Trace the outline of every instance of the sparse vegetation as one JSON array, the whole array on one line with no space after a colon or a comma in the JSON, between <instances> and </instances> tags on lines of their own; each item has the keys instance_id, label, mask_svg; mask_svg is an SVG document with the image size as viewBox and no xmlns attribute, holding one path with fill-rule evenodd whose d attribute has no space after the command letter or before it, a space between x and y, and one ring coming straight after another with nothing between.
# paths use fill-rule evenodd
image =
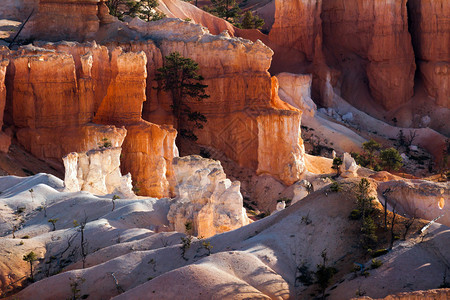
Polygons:
<instances>
[{"instance_id":1,"label":"sparse vegetation","mask_svg":"<svg viewBox=\"0 0 450 300\"><path fill-rule=\"evenodd\" d=\"M30 267L30 279L33 283L34 280L33 267L33 262L37 260L37 255L32 251L27 254L23 256L23 260L29 263Z\"/></svg>"},{"instance_id":2,"label":"sparse vegetation","mask_svg":"<svg viewBox=\"0 0 450 300\"><path fill-rule=\"evenodd\" d=\"M52 224L53 228L52 227L52 231L55 231L56 229L56 222L60 219L58 218L51 218L53 219L49 219L48 222Z\"/></svg>"},{"instance_id":3,"label":"sparse vegetation","mask_svg":"<svg viewBox=\"0 0 450 300\"><path fill-rule=\"evenodd\" d=\"M381 260L375 258L371 260L371 269L375 269L381 267L383 264Z\"/></svg>"},{"instance_id":4,"label":"sparse vegetation","mask_svg":"<svg viewBox=\"0 0 450 300\"><path fill-rule=\"evenodd\" d=\"M88 244L88 243L85 239L85 230L88 220L86 216L85 217L82 222L78 223L75 219L73 223L75 228L76 226L79 233L81 233L80 244L81 253L82 261L82 266L83 270L85 268L86 258L88 254L87 250Z\"/></svg>"},{"instance_id":5,"label":"sparse vegetation","mask_svg":"<svg viewBox=\"0 0 450 300\"><path fill-rule=\"evenodd\" d=\"M183 259L187 261L188 260L185 255L187 250L190 248L192 242L192 238L191 236L187 236L185 237L181 237L181 240L182 244L180 248L182 252L181 255Z\"/></svg>"},{"instance_id":6,"label":"sparse vegetation","mask_svg":"<svg viewBox=\"0 0 450 300\"><path fill-rule=\"evenodd\" d=\"M138 17L143 20L148 22L151 21L156 21L165 18L166 16L165 14L155 9L158 7L159 3L157 0L142 0L138 1L134 0L109 0L105 3L109 7L110 14L116 17L120 20L122 20L127 16L133 17Z\"/></svg>"},{"instance_id":7,"label":"sparse vegetation","mask_svg":"<svg viewBox=\"0 0 450 300\"><path fill-rule=\"evenodd\" d=\"M389 171L393 170L397 170L403 165L402 160L402 158L399 153L395 148L390 148L388 149L382 150L380 156L381 164L383 167Z\"/></svg>"},{"instance_id":8,"label":"sparse vegetation","mask_svg":"<svg viewBox=\"0 0 450 300\"><path fill-rule=\"evenodd\" d=\"M114 211L115 207L115 200L120 199L120 197L116 195L113 195L112 200L112 211Z\"/></svg>"},{"instance_id":9,"label":"sparse vegetation","mask_svg":"<svg viewBox=\"0 0 450 300\"><path fill-rule=\"evenodd\" d=\"M318 265L317 266L317 271L315 272L316 282L314 283L318 284L319 290L319 291L322 295L322 299L325 299L325 292L330 283L332 278L337 272L336 268L327 266L327 260L328 262L327 254L326 250L323 250L321 254L322 259L322 263Z\"/></svg>"},{"instance_id":10,"label":"sparse vegetation","mask_svg":"<svg viewBox=\"0 0 450 300\"><path fill-rule=\"evenodd\" d=\"M105 137L106 138L102 138L101 142L98 143L98 147L101 149L107 149L112 147L112 143L109 139Z\"/></svg>"},{"instance_id":11,"label":"sparse vegetation","mask_svg":"<svg viewBox=\"0 0 450 300\"><path fill-rule=\"evenodd\" d=\"M197 137L192 129L202 129L207 120L203 114L197 111L192 111L188 103L189 100L194 100L200 102L210 97L206 92L207 85L203 84L203 77L198 74L199 66L194 60L182 56L177 52L173 52L165 57L165 62L164 67L157 69L156 79L160 83L158 89L171 92L173 101L172 107L177 123L177 128L181 136L196 141ZM190 125L186 126L188 122Z\"/></svg>"},{"instance_id":12,"label":"sparse vegetation","mask_svg":"<svg viewBox=\"0 0 450 300\"><path fill-rule=\"evenodd\" d=\"M211 255L211 251L213 247L210 243L209 241L203 241L202 243L202 247L207 250L207 255L209 256Z\"/></svg>"},{"instance_id":13,"label":"sparse vegetation","mask_svg":"<svg viewBox=\"0 0 450 300\"><path fill-rule=\"evenodd\" d=\"M82 276L78 276L74 278L69 277L71 292L71 298L68 299L73 300L84 299L88 298L86 296L83 298L84 294L83 296L80 295L81 289L80 290L80 285L85 282L85 278L81 277Z\"/></svg>"},{"instance_id":14,"label":"sparse vegetation","mask_svg":"<svg viewBox=\"0 0 450 300\"><path fill-rule=\"evenodd\" d=\"M340 170L340 166L341 166L343 162L341 158L337 156L333 159L332 165L332 169L336 170L336 177L339 177L341 173Z\"/></svg>"},{"instance_id":15,"label":"sparse vegetation","mask_svg":"<svg viewBox=\"0 0 450 300\"><path fill-rule=\"evenodd\" d=\"M342 188L340 184L338 183L340 182L334 181L330 186L330 191L333 192L337 193L338 192L342 190Z\"/></svg>"}]
</instances>

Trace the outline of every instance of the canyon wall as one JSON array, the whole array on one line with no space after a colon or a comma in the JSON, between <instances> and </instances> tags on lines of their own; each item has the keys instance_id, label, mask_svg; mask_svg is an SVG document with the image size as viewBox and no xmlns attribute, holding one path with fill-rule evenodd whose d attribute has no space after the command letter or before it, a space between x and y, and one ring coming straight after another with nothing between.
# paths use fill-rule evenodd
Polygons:
<instances>
[{"instance_id":1,"label":"canyon wall","mask_svg":"<svg viewBox=\"0 0 450 300\"><path fill-rule=\"evenodd\" d=\"M9 147L11 142L11 138L2 131L1 130L3 123L4 112L6 103L6 89L5 82L6 70L9 63L9 59L3 58L2 49L0 49L0 152L4 152L4 153L8 152ZM6 55L6 48L5 53Z\"/></svg>"},{"instance_id":2,"label":"canyon wall","mask_svg":"<svg viewBox=\"0 0 450 300\"><path fill-rule=\"evenodd\" d=\"M142 52L125 52L120 48L115 48L110 51L105 47L92 43L86 44L62 43L60 44L42 44L40 48L32 46L23 47L11 53L10 57L11 63L7 73L8 101L18 140L28 151L40 158L49 159L58 159L71 152L80 152L97 148L106 141L113 147L119 147L123 140L122 170L126 173L130 172L137 187L141 193L158 197L170 196L171 161L178 153L175 143L176 131L169 126L161 126L144 121L141 117L142 105L145 99L147 56Z\"/></svg>"},{"instance_id":3,"label":"canyon wall","mask_svg":"<svg viewBox=\"0 0 450 300\"><path fill-rule=\"evenodd\" d=\"M450 108L450 6L450 2L445 0L426 1L414 0L408 2L409 7L412 38L415 52L418 63L418 68L420 72L428 94L435 98L438 105L445 107Z\"/></svg>"},{"instance_id":4,"label":"canyon wall","mask_svg":"<svg viewBox=\"0 0 450 300\"><path fill-rule=\"evenodd\" d=\"M148 23L135 19L130 24L130 28L141 33L145 38L157 41L163 57L177 50L181 55L194 59L199 65L201 74L204 78L204 83L208 85L207 92L211 97L202 101L189 100L188 104L193 111L198 111L206 116L207 122L202 130L194 130L199 143L219 149L227 156L242 166L255 170L260 174L270 174L287 184L297 181L304 169L303 158L303 146L300 135L301 112L290 106L278 107L273 102L272 88L273 82L268 72L273 52L260 41L254 43L238 38L232 38L226 33L214 36L201 26L174 19L169 19ZM156 94L156 98L148 99L144 107L144 115L149 121L157 123L163 122L167 124L171 120L162 116L170 115L171 99L162 93ZM154 77L153 70L148 70L150 78Z\"/></svg>"}]
</instances>

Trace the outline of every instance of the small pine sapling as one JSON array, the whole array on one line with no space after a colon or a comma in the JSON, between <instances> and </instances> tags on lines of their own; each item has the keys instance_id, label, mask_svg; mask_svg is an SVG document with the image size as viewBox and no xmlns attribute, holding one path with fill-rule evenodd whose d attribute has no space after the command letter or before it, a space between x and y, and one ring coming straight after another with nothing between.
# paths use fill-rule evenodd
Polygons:
<instances>
[{"instance_id":1,"label":"small pine sapling","mask_svg":"<svg viewBox=\"0 0 450 300\"><path fill-rule=\"evenodd\" d=\"M23 260L29 263L30 265L30 279L33 283L34 280L33 269L33 262L37 260L37 255L32 251L27 254L23 256Z\"/></svg>"}]
</instances>

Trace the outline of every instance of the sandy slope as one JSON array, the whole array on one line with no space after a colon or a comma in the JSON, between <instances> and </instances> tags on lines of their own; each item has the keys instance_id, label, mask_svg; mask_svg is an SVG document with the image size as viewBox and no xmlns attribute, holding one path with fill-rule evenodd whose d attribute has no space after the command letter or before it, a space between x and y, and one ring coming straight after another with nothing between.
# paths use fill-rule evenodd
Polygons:
<instances>
[{"instance_id":1,"label":"sandy slope","mask_svg":"<svg viewBox=\"0 0 450 300\"><path fill-rule=\"evenodd\" d=\"M35 262L36 269L42 269L36 276L38 281L15 295L21 299L65 299L71 296L70 284L78 275L86 280L80 283L80 295L89 295L89 299L108 299L115 296L119 299L229 299L258 298L265 299L308 298L315 286L305 287L296 279L299 274L297 268L304 264L313 272L321 259L320 254L326 248L330 263L339 270L333 282L338 286L330 291L332 299L345 299L354 295L355 287L363 286L369 296L381 297L395 292L434 288L442 280L442 267L449 261L450 231L441 225L435 224L421 244L419 239L398 244L388 255L381 258L384 263L381 268L370 272L372 276L353 279L351 271L354 262L366 262L359 244L357 222L348 220L349 213L354 208L356 180L342 181L343 192L331 193L327 186L287 209L237 230L215 236L207 240L213 246L211 257L202 245L203 241L194 239L191 246L186 252L186 260L181 257L180 239L183 235L176 233L156 233L157 229L164 230L164 216L167 200L147 199L124 199L117 202L115 211L111 212L112 205L109 197L98 197L85 193L61 193L61 182L53 176L40 174L30 178L0 177L0 188L5 191L0 206L11 208L5 215L15 218L14 205L21 203L27 206L24 226L16 235L28 234L31 238L18 245L19 239L12 239L7 228L3 228L0 246L0 280L3 289L11 282L12 274L15 279L28 275L28 266L20 257L33 249L42 260ZM89 218L85 233L89 251L86 261L86 268L82 270L79 233L67 251L68 239L77 232L70 223L85 215ZM34 206L28 188L33 188L35 202L45 199L49 202L46 219L43 211L32 210ZM54 232L46 220L51 217L61 217ZM57 274L58 265L65 266L65 272ZM387 282L396 282L386 288ZM407 273L411 276L398 276Z\"/></svg>"}]
</instances>

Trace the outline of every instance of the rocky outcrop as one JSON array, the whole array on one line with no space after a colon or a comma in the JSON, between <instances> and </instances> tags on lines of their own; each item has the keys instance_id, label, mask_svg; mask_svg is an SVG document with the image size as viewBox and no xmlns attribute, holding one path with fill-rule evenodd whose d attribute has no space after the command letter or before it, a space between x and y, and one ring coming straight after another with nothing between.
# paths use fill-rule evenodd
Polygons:
<instances>
[{"instance_id":1,"label":"rocky outcrop","mask_svg":"<svg viewBox=\"0 0 450 300\"><path fill-rule=\"evenodd\" d=\"M8 70L8 84L11 88L8 101L11 105L14 125L18 128L17 133L18 141L39 158L51 158L58 159L71 152L81 152L96 148L103 139L107 139L114 148L123 144L122 169L126 173L130 172L141 193L157 197L170 196L169 184L172 158L178 154L175 144L176 131L169 126L161 126L149 123L141 119L142 104L145 100L147 60L144 52L126 52L119 48L112 47L111 51L94 43L83 44L68 43L40 45L46 48L24 47L10 55L11 66ZM125 129L117 128L124 126L129 130L125 139Z\"/></svg>"},{"instance_id":2,"label":"rocky outcrop","mask_svg":"<svg viewBox=\"0 0 450 300\"><path fill-rule=\"evenodd\" d=\"M291 205L292 205L301 200L311 193L312 191L313 193L313 187L309 181L305 180L301 180L301 181L295 183L294 186L294 196L292 200Z\"/></svg>"},{"instance_id":3,"label":"rocky outcrop","mask_svg":"<svg viewBox=\"0 0 450 300\"><path fill-rule=\"evenodd\" d=\"M174 158L173 164L177 185L175 202L171 205L169 213L167 217L171 225L175 231L191 234L198 236L209 237L216 234L232 230L250 223L243 205L243 200L240 190L240 184L238 181L232 182L227 179L220 162L209 159L205 159L198 156L186 156L188 157Z\"/></svg>"},{"instance_id":4,"label":"rocky outcrop","mask_svg":"<svg viewBox=\"0 0 450 300\"><path fill-rule=\"evenodd\" d=\"M129 174L122 176L120 170L120 160L121 148L110 148L95 149L81 153L72 152L63 158L65 169L65 180L64 178L65 191L71 192L84 191L90 192L97 195L101 195L117 193L126 198L131 198L135 197L132 188L131 175Z\"/></svg>"},{"instance_id":5,"label":"rocky outcrop","mask_svg":"<svg viewBox=\"0 0 450 300\"><path fill-rule=\"evenodd\" d=\"M276 75L279 85L279 89L278 93L280 98L294 107L300 109L303 113L303 115L307 114L312 117L314 116L317 106L311 98L312 75L308 75L287 73L281 73Z\"/></svg>"},{"instance_id":6,"label":"rocky outcrop","mask_svg":"<svg viewBox=\"0 0 450 300\"><path fill-rule=\"evenodd\" d=\"M303 156L303 145L300 135L301 112L279 100L276 89L277 85L276 80L271 78L267 71L270 65L273 52L259 41L254 43L246 40L231 37L226 33L215 36L209 34L206 28L178 20L170 19L147 23L136 19L130 22L130 27L147 38L159 41L159 47L163 56L176 51L197 61L204 79L204 83L208 85L207 92L211 97L200 102L194 100L188 103L193 111L198 111L206 116L207 122L203 129L194 131L198 138L198 143L211 146L220 150L227 156L242 166L255 170L260 174L270 174L287 184L297 181L304 169ZM158 123L171 123L169 118L160 117L171 115L170 97L161 93L147 102L144 108L144 115L148 121ZM148 77L154 77L153 70L148 69ZM273 155L276 150L277 156Z\"/></svg>"},{"instance_id":7,"label":"rocky outcrop","mask_svg":"<svg viewBox=\"0 0 450 300\"><path fill-rule=\"evenodd\" d=\"M304 53L309 62L313 60L315 52L315 42L316 36L321 34L321 20L320 15L322 11L321 2L323 1L311 0L295 0L289 1L275 0L275 20L270 32L269 35L271 41L286 48L291 48L299 50Z\"/></svg>"},{"instance_id":8,"label":"rocky outcrop","mask_svg":"<svg viewBox=\"0 0 450 300\"><path fill-rule=\"evenodd\" d=\"M450 17L450 2L444 0L428 1L410 0L408 3L412 37L415 53L418 60L418 67L423 79L428 94L435 98L438 105L445 107L450 108L450 49L449 45L450 37L450 24L448 20Z\"/></svg>"},{"instance_id":9,"label":"rocky outcrop","mask_svg":"<svg viewBox=\"0 0 450 300\"><path fill-rule=\"evenodd\" d=\"M361 63L354 55L357 55L367 62L366 74L371 94L375 100L388 110L395 108L409 100L413 96L414 76L415 70L414 55L408 30L408 22L406 0L396 1L372 1L363 5L358 1L337 0L339 1L323 1L323 8L322 19L324 47L330 50L336 63L342 67L348 72L352 69L358 70L357 65Z\"/></svg>"},{"instance_id":10,"label":"rocky outcrop","mask_svg":"<svg viewBox=\"0 0 450 300\"><path fill-rule=\"evenodd\" d=\"M378 192L384 192L387 196L388 203L392 205L397 204L397 211L428 220L432 220L438 217L441 217L436 222L450 227L450 207L447 200L450 199L450 188L448 183L440 183L418 180L394 180L391 181L379 183L378 188Z\"/></svg>"},{"instance_id":11,"label":"rocky outcrop","mask_svg":"<svg viewBox=\"0 0 450 300\"><path fill-rule=\"evenodd\" d=\"M99 0L68 1L60 0L39 0L37 12L30 20L29 23L23 33L22 37L51 41L69 40L76 41L84 41L85 39L92 38L95 33L99 30L100 23L99 16Z\"/></svg>"},{"instance_id":12,"label":"rocky outcrop","mask_svg":"<svg viewBox=\"0 0 450 300\"><path fill-rule=\"evenodd\" d=\"M358 177L358 176L357 172L360 167L358 165L355 160L349 153L345 152L343 156L342 164L340 167L341 177L346 178L353 178Z\"/></svg>"},{"instance_id":13,"label":"rocky outcrop","mask_svg":"<svg viewBox=\"0 0 450 300\"><path fill-rule=\"evenodd\" d=\"M6 69L9 63L9 59L2 59L2 55L0 53L0 131L3 124L3 119L6 101L6 90L5 81ZM3 132L0 132L0 152L4 152L4 153L8 152L9 147L12 139Z\"/></svg>"}]
</instances>

